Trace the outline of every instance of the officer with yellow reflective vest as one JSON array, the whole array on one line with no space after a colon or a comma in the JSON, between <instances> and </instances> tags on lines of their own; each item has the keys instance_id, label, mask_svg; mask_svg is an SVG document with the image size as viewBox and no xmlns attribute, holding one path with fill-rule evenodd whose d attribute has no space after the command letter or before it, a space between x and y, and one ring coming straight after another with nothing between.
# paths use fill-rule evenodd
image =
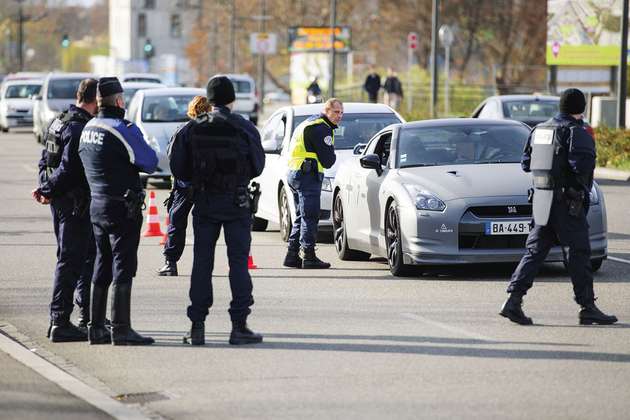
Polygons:
<instances>
[{"instance_id":1,"label":"officer with yellow reflective vest","mask_svg":"<svg viewBox=\"0 0 630 420\"><path fill-rule=\"evenodd\" d=\"M323 269L330 268L330 264L322 261L315 255L315 246L320 210L320 198L325 169L332 167L336 159L334 148L334 132L343 116L343 105L341 101L335 98L331 98L324 104L324 108L321 114L310 117L296 128L289 154L289 169L287 180L293 194L296 211L296 215L288 241L288 251L283 264L287 267L310 269ZM298 255L301 246L304 256Z\"/></svg>"}]
</instances>

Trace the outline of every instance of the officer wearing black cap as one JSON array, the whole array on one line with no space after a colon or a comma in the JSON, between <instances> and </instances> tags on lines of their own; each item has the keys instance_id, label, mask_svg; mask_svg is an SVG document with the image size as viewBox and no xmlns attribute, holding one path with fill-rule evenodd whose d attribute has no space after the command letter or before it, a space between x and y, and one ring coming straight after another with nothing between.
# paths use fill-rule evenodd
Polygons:
<instances>
[{"instance_id":1,"label":"officer wearing black cap","mask_svg":"<svg viewBox=\"0 0 630 420\"><path fill-rule=\"evenodd\" d=\"M262 336L251 331L247 326L246 321L254 302L252 294L252 283L247 266L251 240L251 210L247 187L251 179L261 174L264 167L265 157L258 132L254 125L237 114L231 112L235 97L234 87L227 77L218 75L211 78L207 85L207 95L213 111L197 117L184 135L172 144L170 152L170 167L175 178L192 183L194 191L193 223L194 235L194 256L189 295L191 300L187 313L192 324L190 333L187 337L193 345L204 345L204 321L213 302L212 285L212 275L216 242L223 227L229 263L229 277L232 295L229 311L232 327L229 343L234 345L258 343L262 341Z\"/></svg>"},{"instance_id":2,"label":"officer wearing black cap","mask_svg":"<svg viewBox=\"0 0 630 420\"><path fill-rule=\"evenodd\" d=\"M88 329L89 344L140 345L152 344L154 340L149 337L143 337L132 329L130 319L130 303L132 280L137 270L137 249L139 244L144 193L139 175L140 171L151 173L155 171L158 161L156 153L145 141L138 127L124 119L125 109L122 87L116 77L103 77L98 82L97 98L99 109L97 116L86 125L81 135L79 151L91 192L90 212L97 248L92 289L92 308L91 319ZM104 325L109 287L112 283L112 334Z\"/></svg>"},{"instance_id":3,"label":"officer wearing black cap","mask_svg":"<svg viewBox=\"0 0 630 420\"><path fill-rule=\"evenodd\" d=\"M592 187L596 156L594 140L585 129L583 118L586 102L583 93L577 89L567 89L561 95L558 115L550 120L535 127L526 144L521 164L525 172L532 172L533 184L533 227L529 234L526 244L527 251L514 272L507 290L510 295L499 313L517 324L529 325L534 322L522 312L522 298L532 286L536 275L552 247L559 243L564 248L568 248L568 269L573 285L575 300L581 307L579 314L579 324L614 324L618 318L602 313L595 304L592 269L590 259L591 253L586 215L589 207L589 194Z\"/></svg>"},{"instance_id":4,"label":"officer wearing black cap","mask_svg":"<svg viewBox=\"0 0 630 420\"><path fill-rule=\"evenodd\" d=\"M90 317L90 285L96 251L88 209L90 192L81 161L78 154L79 140L84 127L97 111L96 94L97 81L93 79L84 79L79 85L76 96L76 103L60 114L54 119L48 128L45 139L45 145L39 165L39 188L33 191L33 197L42 204L50 204L57 243L57 258L50 311L51 324L47 334L52 342L87 341L87 327ZM80 312L77 327L69 321L73 308L73 295L76 289L76 302Z\"/></svg>"}]
</instances>

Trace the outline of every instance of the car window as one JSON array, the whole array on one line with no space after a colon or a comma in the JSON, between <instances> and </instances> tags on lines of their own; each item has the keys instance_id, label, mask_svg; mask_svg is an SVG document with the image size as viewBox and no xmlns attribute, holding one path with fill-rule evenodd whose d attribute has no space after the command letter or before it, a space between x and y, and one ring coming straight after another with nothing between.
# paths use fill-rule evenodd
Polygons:
<instances>
[{"instance_id":1,"label":"car window","mask_svg":"<svg viewBox=\"0 0 630 420\"><path fill-rule=\"evenodd\" d=\"M387 166L390 154L390 152L392 135L391 131L383 134L377 139L370 144L370 149L369 153L377 154L381 160L381 165Z\"/></svg>"},{"instance_id":2,"label":"car window","mask_svg":"<svg viewBox=\"0 0 630 420\"><path fill-rule=\"evenodd\" d=\"M125 88L123 94L124 99L126 104L129 104L131 101L136 92L140 89L138 88Z\"/></svg>"},{"instance_id":3,"label":"car window","mask_svg":"<svg viewBox=\"0 0 630 420\"><path fill-rule=\"evenodd\" d=\"M252 91L252 85L249 81L243 80L237 80L231 79L233 86L234 84L235 93L251 93Z\"/></svg>"},{"instance_id":4,"label":"car window","mask_svg":"<svg viewBox=\"0 0 630 420\"><path fill-rule=\"evenodd\" d=\"M528 122L533 120L544 121L553 117L558 111L559 101L527 100L521 100L517 101L507 101L503 103L503 108L506 118L514 119L519 121Z\"/></svg>"},{"instance_id":5,"label":"car window","mask_svg":"<svg viewBox=\"0 0 630 420\"><path fill-rule=\"evenodd\" d=\"M145 96L142 108L142 121L151 123L160 122L183 122L188 121L187 111L189 102L193 99L194 95L165 95L161 96Z\"/></svg>"},{"instance_id":6,"label":"car window","mask_svg":"<svg viewBox=\"0 0 630 420\"><path fill-rule=\"evenodd\" d=\"M49 99L72 99L76 98L76 94L79 85L83 78L79 78L75 79L51 79L48 84L47 97Z\"/></svg>"},{"instance_id":7,"label":"car window","mask_svg":"<svg viewBox=\"0 0 630 420\"><path fill-rule=\"evenodd\" d=\"M432 127L407 127L401 129L397 151L400 168L418 166L433 166L457 164L508 163L520 163L523 147L529 134L529 130L523 126L489 125L471 125Z\"/></svg>"},{"instance_id":8,"label":"car window","mask_svg":"<svg viewBox=\"0 0 630 420\"><path fill-rule=\"evenodd\" d=\"M41 90L41 85L26 84L28 85L11 85L7 87L4 97L7 99L22 98L28 98L33 95L39 94L40 88Z\"/></svg>"},{"instance_id":9,"label":"car window","mask_svg":"<svg viewBox=\"0 0 630 420\"><path fill-rule=\"evenodd\" d=\"M495 119L499 117L498 114L498 107L497 109L496 101L492 100L489 100L479 113L478 118L487 119Z\"/></svg>"},{"instance_id":10,"label":"car window","mask_svg":"<svg viewBox=\"0 0 630 420\"><path fill-rule=\"evenodd\" d=\"M127 82L141 82L152 83L161 84L162 82L161 80L153 78L147 77L129 77L131 78L126 78L122 81Z\"/></svg>"},{"instance_id":11,"label":"car window","mask_svg":"<svg viewBox=\"0 0 630 420\"><path fill-rule=\"evenodd\" d=\"M282 116L281 112L272 116L269 120L264 126L262 130L261 139L263 142L268 141L275 139L275 136L278 129L277 127L281 121Z\"/></svg>"},{"instance_id":12,"label":"car window","mask_svg":"<svg viewBox=\"0 0 630 420\"><path fill-rule=\"evenodd\" d=\"M392 113L372 114L350 113L344 115L342 120L335 132L335 149L340 150L349 149L353 149L356 144L361 143L367 143L375 134L388 125L401 122L396 115ZM302 122L306 120L309 116L294 116L293 123L293 131Z\"/></svg>"}]
</instances>

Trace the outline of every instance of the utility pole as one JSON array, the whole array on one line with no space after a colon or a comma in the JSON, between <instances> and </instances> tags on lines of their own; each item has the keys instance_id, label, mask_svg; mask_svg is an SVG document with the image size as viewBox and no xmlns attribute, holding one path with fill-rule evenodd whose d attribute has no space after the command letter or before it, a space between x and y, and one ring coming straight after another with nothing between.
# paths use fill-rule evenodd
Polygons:
<instances>
[{"instance_id":1,"label":"utility pole","mask_svg":"<svg viewBox=\"0 0 630 420\"><path fill-rule=\"evenodd\" d=\"M16 0L18 4L18 52L17 50L18 56L18 63L19 71L23 71L24 64L23 55L24 45L23 47L24 40L23 27L24 21L23 8L22 4L24 0Z\"/></svg>"},{"instance_id":2,"label":"utility pole","mask_svg":"<svg viewBox=\"0 0 630 420\"><path fill-rule=\"evenodd\" d=\"M236 0L231 0L231 11L230 34L230 73L236 73Z\"/></svg>"},{"instance_id":3,"label":"utility pole","mask_svg":"<svg viewBox=\"0 0 630 420\"><path fill-rule=\"evenodd\" d=\"M432 21L431 42L432 40L431 49L431 96L430 109L431 117L436 119L437 113L437 95L438 93L437 89L438 85L437 62L438 25L439 23L439 0L432 0Z\"/></svg>"},{"instance_id":4,"label":"utility pole","mask_svg":"<svg viewBox=\"0 0 630 420\"><path fill-rule=\"evenodd\" d=\"M331 38L330 61L330 65L329 92L329 98L334 97L335 93L335 60L336 58L335 49L336 33L335 35L336 27L336 0L331 0L331 13L330 20Z\"/></svg>"},{"instance_id":5,"label":"utility pole","mask_svg":"<svg viewBox=\"0 0 630 420\"><path fill-rule=\"evenodd\" d=\"M265 90L264 84L265 82L265 76L266 58L265 54L261 52L259 55L259 90L260 94L259 103L259 113L262 114L263 108L263 102ZM259 29L261 33L266 33L266 20L267 16L266 11L266 0L261 0L261 15L259 23Z\"/></svg>"},{"instance_id":6,"label":"utility pole","mask_svg":"<svg viewBox=\"0 0 630 420\"><path fill-rule=\"evenodd\" d=\"M618 119L617 124L617 128L625 128L626 112L627 82L627 59L628 37L628 28L629 0L623 0L623 8L621 26L621 44L619 74L617 88L617 96L618 100L617 107L617 115Z\"/></svg>"}]
</instances>

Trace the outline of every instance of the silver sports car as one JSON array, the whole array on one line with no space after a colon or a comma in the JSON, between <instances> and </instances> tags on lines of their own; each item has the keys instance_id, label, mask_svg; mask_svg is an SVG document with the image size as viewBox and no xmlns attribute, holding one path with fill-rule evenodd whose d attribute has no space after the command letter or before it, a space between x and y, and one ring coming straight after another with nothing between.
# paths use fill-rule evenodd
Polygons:
<instances>
[{"instance_id":1,"label":"silver sports car","mask_svg":"<svg viewBox=\"0 0 630 420\"><path fill-rule=\"evenodd\" d=\"M526 196L531 184L531 176L523 172L520 166L521 154L530 129L520 122L471 119L442 119L390 125L382 130L370 140L362 154L347 162L337 173L333 187L333 226L337 253L342 260L367 259L371 254L387 258L392 274L397 276L411 273L413 266L453 264L516 262L522 257L531 219L531 206ZM594 269L598 269L607 255L607 232L606 211L602 192L595 184L591 192L591 205L588 217ZM563 261L562 250L559 246L551 250L547 261Z\"/></svg>"}]
</instances>

